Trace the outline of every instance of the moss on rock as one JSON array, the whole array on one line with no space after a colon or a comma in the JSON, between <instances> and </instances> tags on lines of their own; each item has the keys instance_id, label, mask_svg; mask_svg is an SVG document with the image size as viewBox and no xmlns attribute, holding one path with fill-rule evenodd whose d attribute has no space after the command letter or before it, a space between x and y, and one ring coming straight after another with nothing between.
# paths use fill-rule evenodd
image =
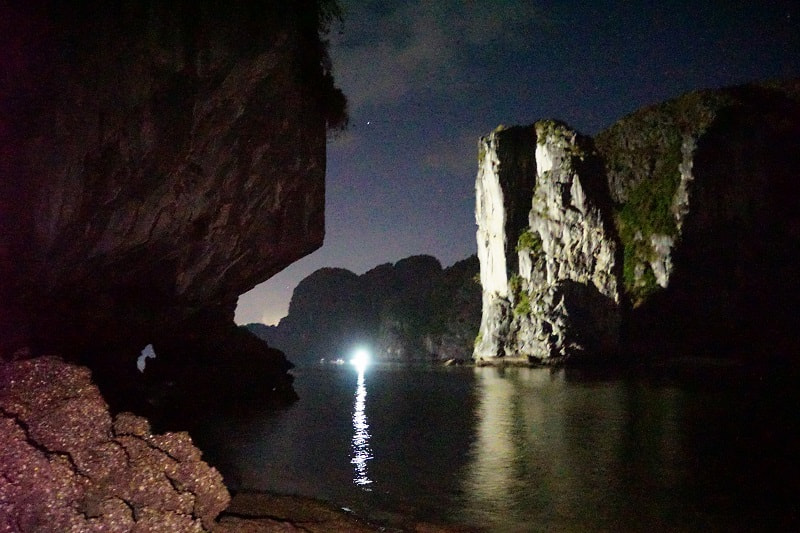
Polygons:
<instances>
[{"instance_id":1,"label":"moss on rock","mask_svg":"<svg viewBox=\"0 0 800 533\"><path fill-rule=\"evenodd\" d=\"M516 247L516 252L526 251L530 251L532 255L538 255L542 253L543 249L542 240L539 234L529 229L520 234Z\"/></svg>"},{"instance_id":2,"label":"moss on rock","mask_svg":"<svg viewBox=\"0 0 800 533\"><path fill-rule=\"evenodd\" d=\"M517 303L514 308L514 316L526 316L530 315L532 308L531 310L530 296L525 290L519 292L517 300Z\"/></svg>"},{"instance_id":3,"label":"moss on rock","mask_svg":"<svg viewBox=\"0 0 800 533\"><path fill-rule=\"evenodd\" d=\"M623 249L623 274L625 289L634 304L644 300L658 288L649 263L657 256L650 241L653 235L679 236L675 205L675 197L680 184L684 140L697 138L705 132L724 108L734 105L735 99L725 92L715 91L695 91L660 105L643 109L626 117L596 136L595 145L604 160L611 195L615 208L614 219Z\"/></svg>"}]
</instances>

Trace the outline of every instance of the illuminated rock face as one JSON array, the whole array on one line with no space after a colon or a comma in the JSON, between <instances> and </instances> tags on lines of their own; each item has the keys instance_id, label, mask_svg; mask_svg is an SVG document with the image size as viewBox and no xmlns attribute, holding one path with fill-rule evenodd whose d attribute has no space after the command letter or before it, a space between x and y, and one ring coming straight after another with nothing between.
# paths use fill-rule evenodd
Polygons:
<instances>
[{"instance_id":1,"label":"illuminated rock face","mask_svg":"<svg viewBox=\"0 0 800 533\"><path fill-rule=\"evenodd\" d=\"M547 121L537 123L536 177L528 230L518 241L519 271L513 294L514 310L510 331L515 338L514 353L537 360L550 362L580 355L586 352L608 354L618 351L620 320L619 269L616 244L611 232L610 213L600 207L607 197L601 169L592 151L591 142L562 124Z\"/></svg>"},{"instance_id":2,"label":"illuminated rock face","mask_svg":"<svg viewBox=\"0 0 800 533\"><path fill-rule=\"evenodd\" d=\"M514 252L518 237L526 226L535 176L535 156L536 138L534 129L517 127L506 129L501 127L479 141L479 169L476 181L476 212L478 256L481 268L482 304L481 324L475 345L474 356L491 358L503 355L511 311L508 286L509 276L516 268L516 256Z\"/></svg>"},{"instance_id":3,"label":"illuminated rock face","mask_svg":"<svg viewBox=\"0 0 800 533\"><path fill-rule=\"evenodd\" d=\"M614 352L617 348L620 326L617 252L613 239L608 236L608 214L598 207L606 197L602 173L591 148L591 143L558 122L544 121L527 128L496 131L482 141L482 156L476 185L479 257L481 261L484 306L481 327L475 350L475 357L487 358L504 356L530 358L548 363L588 351ZM515 144L513 160L505 159L497 147L507 142ZM502 182L500 176L504 173L525 175ZM516 204L503 199L509 196L518 200ZM526 213L521 225L519 211ZM521 191L515 189L520 183L526 188ZM500 253L507 261L498 259Z\"/></svg>"},{"instance_id":4,"label":"illuminated rock face","mask_svg":"<svg viewBox=\"0 0 800 533\"><path fill-rule=\"evenodd\" d=\"M318 2L261 2L219 6L182 2L159 5L124 5L86 0L61 12L55 2L50 8L12 11L20 27L18 71L3 79L2 98L4 121L0 134L3 147L2 208L0 223L0 292L3 309L3 350L7 355L22 346L74 355L97 354L95 358L129 358L151 342L164 360L196 357L167 350L158 341L184 336L190 346L219 332L234 336L233 315L238 296L320 246L324 235L325 142L331 103L339 96L325 67L325 53L318 34ZM276 360L276 374L285 371L286 362Z\"/></svg>"},{"instance_id":5,"label":"illuminated rock face","mask_svg":"<svg viewBox=\"0 0 800 533\"><path fill-rule=\"evenodd\" d=\"M795 140L800 137L800 81L693 92L663 104L635 112L590 140L554 121L541 121L530 127L498 131L483 140L477 183L478 246L483 287L483 318L474 356L483 358L514 357L550 364L583 355L594 357L622 352L634 355L733 355L744 358L781 357L797 348L796 326L786 313L775 313L775 309L794 309L800 302L799 278L789 271L800 261L800 201L792 189L800 159ZM527 158L509 157L499 149L512 142L503 135L520 131L532 131L513 153L528 153ZM527 205L528 220L523 225L511 222L520 208L510 198ZM503 172L529 174L530 180L503 180Z\"/></svg>"}]
</instances>

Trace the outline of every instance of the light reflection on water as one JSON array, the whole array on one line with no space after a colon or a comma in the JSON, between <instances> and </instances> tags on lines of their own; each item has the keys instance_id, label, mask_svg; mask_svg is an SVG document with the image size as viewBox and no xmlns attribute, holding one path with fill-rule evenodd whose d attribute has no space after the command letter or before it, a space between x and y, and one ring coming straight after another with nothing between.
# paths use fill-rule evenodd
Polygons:
<instances>
[{"instance_id":1,"label":"light reflection on water","mask_svg":"<svg viewBox=\"0 0 800 533\"><path fill-rule=\"evenodd\" d=\"M372 484L372 480L368 477L367 462L373 458L371 449L369 443L370 436L369 431L369 426L365 411L367 390L365 384L364 369L359 369L355 403L353 410L352 423L353 421L352 454L351 462L355 471L353 480L354 484L364 487L364 490L372 490L365 486Z\"/></svg>"},{"instance_id":2,"label":"light reflection on water","mask_svg":"<svg viewBox=\"0 0 800 533\"><path fill-rule=\"evenodd\" d=\"M782 448L764 438L785 427L752 407L755 398L739 387L681 386L613 375L548 370L449 367L421 368L374 365L369 368L369 413L365 372L332 365L296 369L296 385L301 399L288 409L245 421L225 417L212 420L217 446L202 447L240 488L317 497L386 523L404 523L405 516L436 523L449 521L494 531L660 531L741 530L740 524L783 519L785 494L771 465L789 464ZM796 530L800 528L765 528L761 530Z\"/></svg>"},{"instance_id":3,"label":"light reflection on water","mask_svg":"<svg viewBox=\"0 0 800 533\"><path fill-rule=\"evenodd\" d=\"M475 412L476 437L471 446L463 486L465 498L461 516L477 524L498 523L498 516L511 531L521 527L535 517L539 528L583 531L645 528L646 524L664 524L667 529L681 529L686 526L680 523L680 490L687 485L686 458L690 453L680 421L685 417L686 394L679 390L668 388L653 390L622 382L567 382L563 371L552 372L546 369L512 369L483 368L475 370L480 401Z\"/></svg>"}]
</instances>

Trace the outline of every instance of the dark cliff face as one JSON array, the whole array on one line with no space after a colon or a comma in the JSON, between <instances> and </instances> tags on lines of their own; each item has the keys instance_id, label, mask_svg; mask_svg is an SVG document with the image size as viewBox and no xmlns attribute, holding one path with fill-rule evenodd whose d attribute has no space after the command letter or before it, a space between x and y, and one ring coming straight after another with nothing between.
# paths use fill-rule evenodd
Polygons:
<instances>
[{"instance_id":1,"label":"dark cliff face","mask_svg":"<svg viewBox=\"0 0 800 533\"><path fill-rule=\"evenodd\" d=\"M4 52L12 59L2 79L2 159L0 244L3 350L6 355L27 344L36 351L57 351L112 365L108 358L134 356L145 344L153 342L167 360L195 357L187 351L206 351L208 358L225 356L203 347L209 338L238 335L231 321L238 296L323 244L326 130L344 120L344 99L332 83L325 47L319 33L330 20L332 2L310 1L296 2L156 2L126 3L83 1L74 3L38 2L23 8L3 7ZM276 374L285 371L285 363L277 363Z\"/></svg>"},{"instance_id":2,"label":"dark cliff face","mask_svg":"<svg viewBox=\"0 0 800 533\"><path fill-rule=\"evenodd\" d=\"M474 278L478 271L477 257L471 257L444 270L435 258L428 256L413 256L391 264L381 265L359 276L343 269L323 268L301 281L293 295L288 314L276 328L253 324L247 327L271 345L285 351L291 361L312 362L321 359L347 358L358 345L368 347L376 358L382 360L409 361L468 356L480 319L480 289Z\"/></svg>"},{"instance_id":3,"label":"dark cliff face","mask_svg":"<svg viewBox=\"0 0 800 533\"><path fill-rule=\"evenodd\" d=\"M800 163L800 80L695 92L632 114L597 136L596 145L606 161L606 173L615 207L617 228L624 253L624 284L632 308L628 323L628 348L641 353L669 355L734 355L753 362L765 358L787 359L799 344L793 309L800 301L800 286L793 272L800 259L800 203L795 192L797 170Z\"/></svg>"},{"instance_id":4,"label":"dark cliff face","mask_svg":"<svg viewBox=\"0 0 800 533\"><path fill-rule=\"evenodd\" d=\"M674 268L668 286L632 312L631 334L633 343L657 346L661 349L704 355L735 354L749 361L790 359L800 345L794 308L800 303L800 283L795 272L800 259L800 201L796 193L797 171L800 166L800 81L773 86L751 86L734 88L717 93L726 100L716 111L703 134L698 136L692 164L693 179L688 190L689 205L673 257Z\"/></svg>"},{"instance_id":5,"label":"dark cliff face","mask_svg":"<svg viewBox=\"0 0 800 533\"><path fill-rule=\"evenodd\" d=\"M433 290L431 296L432 304L427 326L427 332L423 340L427 352L439 359L469 359L481 318L481 299L479 277L479 264L477 256L471 256L445 269L440 282Z\"/></svg>"},{"instance_id":6,"label":"dark cliff face","mask_svg":"<svg viewBox=\"0 0 800 533\"><path fill-rule=\"evenodd\" d=\"M509 237L506 244L507 269L509 273L518 270L515 251L518 238L527 226L530 207L535 186L534 177L536 173L536 164L535 157L528 147L537 145L535 126L523 127L516 126L508 128L496 128L496 149L498 161L497 175L503 190L510 190L526 191L530 194L510 195L503 195L503 203L506 214L506 231ZM486 155L481 153L482 147L479 151L479 159L483 159Z\"/></svg>"},{"instance_id":7,"label":"dark cliff face","mask_svg":"<svg viewBox=\"0 0 800 533\"><path fill-rule=\"evenodd\" d=\"M367 292L360 282L359 277L347 270L338 268L323 268L313 273L299 283L291 299L288 316L281 321L280 327L276 328L276 336L268 339L268 343L286 352L289 359L297 361L299 354L303 359L307 354L313 358L332 357L336 354L352 350L355 343L362 342L367 331L371 329L374 320L371 313L372 307Z\"/></svg>"}]
</instances>

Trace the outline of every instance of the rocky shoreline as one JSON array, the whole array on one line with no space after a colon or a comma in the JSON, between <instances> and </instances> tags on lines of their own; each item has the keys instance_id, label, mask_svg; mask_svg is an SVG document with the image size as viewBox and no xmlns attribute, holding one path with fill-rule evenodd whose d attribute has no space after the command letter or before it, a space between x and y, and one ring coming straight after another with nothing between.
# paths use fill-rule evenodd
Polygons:
<instances>
[{"instance_id":1,"label":"rocky shoreline","mask_svg":"<svg viewBox=\"0 0 800 533\"><path fill-rule=\"evenodd\" d=\"M287 531L334 532L345 532L362 533L379 531L384 532L451 533L480 531L466 526L445 525L416 521L408 517L389 523L367 520L345 509L326 502L307 497L243 491L233 495L230 505L221 514L218 520L219 524L211 531L215 533L242 532L253 533Z\"/></svg>"},{"instance_id":2,"label":"rocky shoreline","mask_svg":"<svg viewBox=\"0 0 800 533\"><path fill-rule=\"evenodd\" d=\"M65 531L86 532L92 531L247 532L304 531L327 532L409 531L426 532L471 531L460 527L435 525L403 519L390 525L370 522L344 509L310 498L243 491L230 495L219 472L202 460L202 454L187 432L153 433L147 419L127 412L112 415L88 368L68 363L55 355L5 362L0 365L0 445L0 531L17 532Z\"/></svg>"}]
</instances>

